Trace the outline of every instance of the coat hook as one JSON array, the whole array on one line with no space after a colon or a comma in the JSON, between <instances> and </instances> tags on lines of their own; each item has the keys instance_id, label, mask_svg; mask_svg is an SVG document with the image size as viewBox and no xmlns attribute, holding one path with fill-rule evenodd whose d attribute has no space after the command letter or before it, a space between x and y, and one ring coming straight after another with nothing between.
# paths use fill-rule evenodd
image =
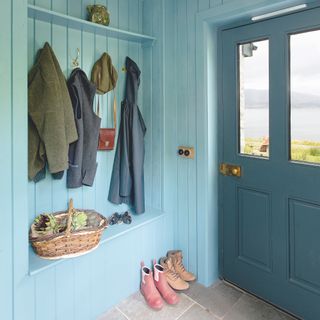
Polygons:
<instances>
[{"instance_id":1,"label":"coat hook","mask_svg":"<svg viewBox=\"0 0 320 320\"><path fill-rule=\"evenodd\" d=\"M122 69L123 72L127 72L127 70L125 66L123 66Z\"/></svg>"},{"instance_id":2,"label":"coat hook","mask_svg":"<svg viewBox=\"0 0 320 320\"><path fill-rule=\"evenodd\" d=\"M72 60L72 65L74 68L79 67L79 60L78 62L80 55L80 50L81 49L77 48L77 57L73 59Z\"/></svg>"}]
</instances>

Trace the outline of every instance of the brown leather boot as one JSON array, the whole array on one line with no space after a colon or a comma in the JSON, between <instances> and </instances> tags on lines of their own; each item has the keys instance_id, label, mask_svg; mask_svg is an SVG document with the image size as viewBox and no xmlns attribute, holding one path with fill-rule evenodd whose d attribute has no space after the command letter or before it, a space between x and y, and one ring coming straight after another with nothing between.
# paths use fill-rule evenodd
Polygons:
<instances>
[{"instance_id":1,"label":"brown leather boot","mask_svg":"<svg viewBox=\"0 0 320 320\"><path fill-rule=\"evenodd\" d=\"M167 256L172 259L173 266L176 272L180 277L183 280L188 282L196 280L196 279L195 275L190 272L187 271L184 266L182 260L183 260L182 251L180 250L171 250L173 251L168 251Z\"/></svg>"},{"instance_id":2,"label":"brown leather boot","mask_svg":"<svg viewBox=\"0 0 320 320\"><path fill-rule=\"evenodd\" d=\"M182 290L186 290L189 288L189 284L187 282L180 278L179 274L177 273L176 272L174 268L173 263L170 257L164 257L160 259L160 265L163 267L166 278L168 283L173 289L181 291Z\"/></svg>"}]
</instances>

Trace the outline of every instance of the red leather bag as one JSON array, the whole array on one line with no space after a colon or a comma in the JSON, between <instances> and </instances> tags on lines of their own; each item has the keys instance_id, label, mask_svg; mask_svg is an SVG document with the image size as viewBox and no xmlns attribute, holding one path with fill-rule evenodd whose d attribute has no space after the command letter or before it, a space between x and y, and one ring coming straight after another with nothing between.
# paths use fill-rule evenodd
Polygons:
<instances>
[{"instance_id":1,"label":"red leather bag","mask_svg":"<svg viewBox=\"0 0 320 320\"><path fill-rule=\"evenodd\" d=\"M98 150L113 150L115 145L116 127L116 120L117 122L116 111L117 107L116 102L116 97L114 93L113 112L113 117L114 127L112 128L100 128L99 135L99 139Z\"/></svg>"}]
</instances>

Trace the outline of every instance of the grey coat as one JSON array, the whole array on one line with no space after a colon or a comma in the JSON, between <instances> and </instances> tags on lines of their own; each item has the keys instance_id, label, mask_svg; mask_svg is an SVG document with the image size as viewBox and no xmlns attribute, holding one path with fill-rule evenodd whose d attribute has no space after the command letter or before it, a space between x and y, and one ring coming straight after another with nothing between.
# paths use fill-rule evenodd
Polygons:
<instances>
[{"instance_id":1,"label":"grey coat","mask_svg":"<svg viewBox=\"0 0 320 320\"><path fill-rule=\"evenodd\" d=\"M93 101L96 90L95 85L89 81L86 75L81 69L77 68L71 74L67 84L73 107L75 121L79 138L76 142L70 145L69 152L69 168L67 172L67 188L75 188L80 187L83 185L92 186L95 177L97 165L96 159L99 135L99 131L101 119L93 112Z\"/></svg>"},{"instance_id":2,"label":"grey coat","mask_svg":"<svg viewBox=\"0 0 320 320\"><path fill-rule=\"evenodd\" d=\"M143 213L145 210L144 185L144 138L146 131L146 127L137 104L138 89L140 84L140 70L134 61L127 57L126 60L126 68L127 72L126 83L125 96L121 106L121 119L119 132L116 151L111 179L108 199L113 203L118 204L125 203L132 206L136 213Z\"/></svg>"}]
</instances>

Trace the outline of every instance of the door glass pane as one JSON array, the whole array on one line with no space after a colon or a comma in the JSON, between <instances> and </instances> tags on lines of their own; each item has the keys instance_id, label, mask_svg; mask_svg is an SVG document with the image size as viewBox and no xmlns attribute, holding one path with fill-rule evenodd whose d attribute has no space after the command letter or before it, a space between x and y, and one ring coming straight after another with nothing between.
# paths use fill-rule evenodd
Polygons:
<instances>
[{"instance_id":1,"label":"door glass pane","mask_svg":"<svg viewBox=\"0 0 320 320\"><path fill-rule=\"evenodd\" d=\"M291 93L290 91L291 107L291 160L315 163L320 163L320 31L314 31L297 34L290 36L290 62L291 68L290 77Z\"/></svg>"},{"instance_id":2,"label":"door glass pane","mask_svg":"<svg viewBox=\"0 0 320 320\"><path fill-rule=\"evenodd\" d=\"M269 40L261 40L242 44L238 46L239 78L238 98L239 104L239 150L241 154L251 155L263 157L269 157Z\"/></svg>"}]
</instances>

